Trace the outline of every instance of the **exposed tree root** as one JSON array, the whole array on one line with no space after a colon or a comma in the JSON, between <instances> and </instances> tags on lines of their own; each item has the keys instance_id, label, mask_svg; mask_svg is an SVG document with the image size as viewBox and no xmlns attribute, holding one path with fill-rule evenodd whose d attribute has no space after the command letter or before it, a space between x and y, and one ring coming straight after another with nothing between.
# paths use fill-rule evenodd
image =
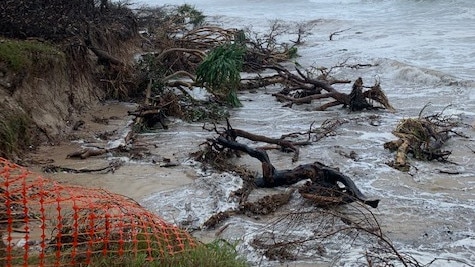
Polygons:
<instances>
[{"instance_id":1,"label":"exposed tree root","mask_svg":"<svg viewBox=\"0 0 475 267\"><path fill-rule=\"evenodd\" d=\"M102 172L107 173L111 172L113 173L124 163L121 161L114 161L109 163L109 165L101 168L89 169L77 169L53 165L49 165L42 167L43 172L48 173L64 172L71 173L83 173Z\"/></svg>"},{"instance_id":2,"label":"exposed tree root","mask_svg":"<svg viewBox=\"0 0 475 267\"><path fill-rule=\"evenodd\" d=\"M228 129L220 133L219 137L213 139L209 139L209 146L214 148L218 151L223 151L227 148L233 151L241 151L259 160L262 165L262 179L258 179L254 182L257 187L267 187L286 186L294 184L302 180L309 179L316 188L325 188L333 192L339 192L340 196L344 196L339 204L350 203L357 200L374 208L378 206L379 200L375 199L369 199L359 190L351 179L338 171L319 162L301 165L291 170L276 170L270 161L269 157L265 150L252 148L236 141L237 136L251 139L252 140L258 140L262 141L268 139L260 137L256 139L254 135L241 130L232 129L228 123ZM300 192L305 194L314 193L319 193L319 190L310 190L309 186L307 189ZM200 157L205 156L201 153ZM276 141L272 139L268 141Z\"/></svg>"},{"instance_id":3,"label":"exposed tree root","mask_svg":"<svg viewBox=\"0 0 475 267\"><path fill-rule=\"evenodd\" d=\"M415 118L410 118L401 120L397 127L392 133L400 139L384 143L384 148L392 151L396 151L395 161L388 164L401 171L408 171L411 165L406 161L410 153L415 159L427 161L436 160L446 163L451 152L442 150L442 147L450 137L450 133L458 134L451 129L458 124L452 118L444 117L440 114L430 116Z\"/></svg>"},{"instance_id":4,"label":"exposed tree root","mask_svg":"<svg viewBox=\"0 0 475 267\"><path fill-rule=\"evenodd\" d=\"M356 79L354 83L350 94L341 93L334 88L331 84L342 83L348 83L351 81L345 80L337 80L329 78L327 73L320 75L317 79L304 74L299 68L296 68L297 75L282 66L275 64L273 65L260 65L261 69L270 69L277 72L277 74L263 77L261 76L251 79L246 79L242 85L241 89L256 89L265 86L275 84L281 84L286 87L274 96L280 101L287 102L286 106L290 107L294 104L310 104L313 100L330 99L332 100L317 107L316 110L322 111L334 106L342 105L345 107L349 107L351 111L358 111L366 109L378 109L383 108L393 112L394 110L387 97L382 90L379 81L369 88L369 90L363 91L363 82L362 78ZM377 102L380 106L373 105L372 102Z\"/></svg>"}]
</instances>

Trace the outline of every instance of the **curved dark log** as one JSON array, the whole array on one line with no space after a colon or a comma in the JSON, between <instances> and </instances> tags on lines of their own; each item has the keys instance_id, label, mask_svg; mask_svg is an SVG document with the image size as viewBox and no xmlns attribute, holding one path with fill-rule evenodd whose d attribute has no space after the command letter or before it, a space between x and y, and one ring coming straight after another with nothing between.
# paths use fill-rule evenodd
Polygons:
<instances>
[{"instance_id":1,"label":"curved dark log","mask_svg":"<svg viewBox=\"0 0 475 267\"><path fill-rule=\"evenodd\" d=\"M323 111L331 107L340 105L342 103L338 101L333 101L328 103L327 103L319 107L315 108L316 111Z\"/></svg>"},{"instance_id":2,"label":"curved dark log","mask_svg":"<svg viewBox=\"0 0 475 267\"><path fill-rule=\"evenodd\" d=\"M248 154L250 156L255 158L264 163L269 163L267 164L271 165L268 155L264 150L250 148L249 146L242 144L232 140L227 139L221 136L216 139L217 143L218 143L228 148L244 152Z\"/></svg>"},{"instance_id":3,"label":"curved dark log","mask_svg":"<svg viewBox=\"0 0 475 267\"><path fill-rule=\"evenodd\" d=\"M374 208L378 206L380 199L369 199L358 189L352 180L335 169L329 167L319 162L317 162L310 164L301 165L293 169L283 170L276 170L272 164L266 151L252 148L248 146L226 138L221 136L215 139L215 141L222 146L232 149L244 152L262 162L263 181L256 181L256 185L259 187L274 187L294 184L300 181L310 179L314 183L346 193L349 197L347 203L352 201L351 199L357 200ZM338 181L345 186L342 190L338 184Z\"/></svg>"},{"instance_id":4,"label":"curved dark log","mask_svg":"<svg viewBox=\"0 0 475 267\"><path fill-rule=\"evenodd\" d=\"M265 136L253 134L239 129L228 129L226 132L227 135L232 136L235 138L238 137L242 137L248 139L252 141L256 141L263 142L271 144L275 144L280 146L284 149L288 149L292 151L298 152L298 148L294 146L293 142L280 138L270 138ZM299 144L302 145L302 143Z\"/></svg>"},{"instance_id":5,"label":"curved dark log","mask_svg":"<svg viewBox=\"0 0 475 267\"><path fill-rule=\"evenodd\" d=\"M368 199L358 188L351 178L332 168L325 166L322 167L323 175L323 179L328 183L333 183L337 181L342 183L348 191L346 192L351 196L352 196L366 204L376 209L380 200L378 199Z\"/></svg>"}]
</instances>

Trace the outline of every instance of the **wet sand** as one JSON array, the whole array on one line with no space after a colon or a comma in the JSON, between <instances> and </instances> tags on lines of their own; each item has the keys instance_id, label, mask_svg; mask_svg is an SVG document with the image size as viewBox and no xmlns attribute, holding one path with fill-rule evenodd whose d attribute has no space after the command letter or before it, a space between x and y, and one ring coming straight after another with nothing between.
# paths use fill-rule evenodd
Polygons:
<instances>
[{"instance_id":1,"label":"wet sand","mask_svg":"<svg viewBox=\"0 0 475 267\"><path fill-rule=\"evenodd\" d=\"M127 115L127 111L135 109L135 105L114 102L101 105L91 110L81 118L85 124L76 131L72 131L66 139L52 144L44 144L28 155L29 161L33 163L27 168L45 177L50 178L60 183L96 188L100 188L138 200L149 194L178 187L193 182L194 170L186 166L163 167L163 158L167 158L172 162L180 163L173 155L163 154L155 157L154 162L145 162L131 161L124 157L123 165L113 173L69 173L65 172L51 173L43 173L41 168L50 164L61 167L77 169L94 169L108 166L113 156L115 160L121 160L116 155L108 154L90 157L86 159L66 158L69 153L79 151L84 147L107 147L112 140L120 140L122 134L130 128L129 124L133 117ZM110 135L108 140L102 140L96 136L101 134ZM143 153L147 153L147 144L141 144L144 148ZM140 144L140 139L134 141ZM108 123L101 123L102 119Z\"/></svg>"}]
</instances>

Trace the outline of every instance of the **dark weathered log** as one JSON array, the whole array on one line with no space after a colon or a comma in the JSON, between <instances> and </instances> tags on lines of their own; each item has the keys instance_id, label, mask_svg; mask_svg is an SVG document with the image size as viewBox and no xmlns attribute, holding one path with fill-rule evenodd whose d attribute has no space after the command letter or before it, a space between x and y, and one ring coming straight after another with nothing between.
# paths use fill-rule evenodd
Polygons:
<instances>
[{"instance_id":1,"label":"dark weathered log","mask_svg":"<svg viewBox=\"0 0 475 267\"><path fill-rule=\"evenodd\" d=\"M252 141L263 142L271 144L275 144L281 147L282 150L289 150L295 153L293 159L294 163L298 158L299 154L299 149L295 145L306 145L310 142L303 142L295 143L291 141L280 138L270 138L265 136L253 134L239 129L235 129L229 128L225 133L226 137L231 137L234 141L238 137L242 137L248 139Z\"/></svg>"},{"instance_id":2,"label":"dark weathered log","mask_svg":"<svg viewBox=\"0 0 475 267\"><path fill-rule=\"evenodd\" d=\"M276 170L270 161L268 155L264 150L256 149L229 139L220 136L215 139L216 143L228 148L244 152L260 161L262 165L263 181L256 181L256 185L260 187L272 187L295 184L296 183L303 180L310 179L314 183L343 192L350 198L346 201L351 203L350 199L357 200L374 208L378 207L379 199L369 199L360 191L349 177L344 175L337 170L329 167L319 162L302 165L290 170ZM343 184L345 188L340 188L339 183Z\"/></svg>"},{"instance_id":3,"label":"dark weathered log","mask_svg":"<svg viewBox=\"0 0 475 267\"><path fill-rule=\"evenodd\" d=\"M98 58L98 62L107 65L112 64L120 66L122 66L126 64L119 59L111 55L105 51L96 47L89 45L88 47Z\"/></svg>"},{"instance_id":4,"label":"dark weathered log","mask_svg":"<svg viewBox=\"0 0 475 267\"><path fill-rule=\"evenodd\" d=\"M73 152L67 155L67 158L76 158L85 159L89 157L94 156L102 155L108 152L109 150L101 148L85 148L81 150Z\"/></svg>"},{"instance_id":5,"label":"dark weathered log","mask_svg":"<svg viewBox=\"0 0 475 267\"><path fill-rule=\"evenodd\" d=\"M349 102L350 110L353 111L360 111L366 109L372 109L372 105L368 103L363 93L363 82L361 77L359 77L354 83L352 87L352 90L349 96Z\"/></svg>"},{"instance_id":6,"label":"dark weathered log","mask_svg":"<svg viewBox=\"0 0 475 267\"><path fill-rule=\"evenodd\" d=\"M354 82L351 94L342 93L335 89L331 84L340 83L348 83L351 81L345 80L334 80L330 79L325 76L317 78L312 78L306 75L298 68L295 69L297 74L292 73L284 67L276 64L272 65L262 65L262 69L272 69L278 74L265 77L259 76L253 80L249 79L243 87L247 89L259 86L280 83L286 87L274 96L280 101L291 103L285 106L291 106L294 104L307 104L312 102L312 100L331 98L334 100L315 108L321 111L333 106L342 105L345 107L349 107L351 111L358 111L366 109L377 109L381 107L374 107L368 100L377 102L390 111L394 111L394 108L390 105L386 96L378 83L371 87L370 90L363 91L363 82L361 77Z\"/></svg>"},{"instance_id":7,"label":"dark weathered log","mask_svg":"<svg viewBox=\"0 0 475 267\"><path fill-rule=\"evenodd\" d=\"M327 103L321 106L316 108L315 110L318 111L323 111L327 109L328 108L335 106L341 105L341 102L339 101L333 101L328 103Z\"/></svg>"}]
</instances>

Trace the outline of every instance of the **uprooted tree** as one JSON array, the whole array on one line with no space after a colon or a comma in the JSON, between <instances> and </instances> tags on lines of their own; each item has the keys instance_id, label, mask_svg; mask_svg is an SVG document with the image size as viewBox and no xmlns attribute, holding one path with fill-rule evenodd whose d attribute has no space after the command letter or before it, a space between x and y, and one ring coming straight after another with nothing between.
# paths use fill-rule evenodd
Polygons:
<instances>
[{"instance_id":1,"label":"uprooted tree","mask_svg":"<svg viewBox=\"0 0 475 267\"><path fill-rule=\"evenodd\" d=\"M341 105L348 107L352 111L356 111L376 109L387 109L394 112L394 109L389 102L388 98L382 90L379 82L377 82L367 90L363 92L363 81L361 77L357 78L352 85L352 90L350 94L341 93L332 86L332 84L339 83L351 83L346 80L336 80L326 76L321 76L316 79L310 78L309 75L305 75L296 67L297 74L293 74L288 70L278 66L270 66L269 68L276 70L279 74L265 79L270 83L281 83L286 84L286 88L274 95L279 101L288 102L287 106L291 106L294 104L305 104L309 103L313 100L324 99L330 99L331 101L316 108L314 110L322 111L334 106ZM381 106L375 106L370 102L376 101Z\"/></svg>"},{"instance_id":2,"label":"uprooted tree","mask_svg":"<svg viewBox=\"0 0 475 267\"><path fill-rule=\"evenodd\" d=\"M296 37L297 41L288 44L284 42L279 43L278 37L282 32L279 22L274 22L265 38L249 31L208 26L201 23L186 23L186 21L195 21L192 16L180 23L160 23L167 30L153 31L147 38L147 43L157 50L143 56L144 70L147 84L145 105L166 113L165 108L156 102L163 102L161 96L172 92L181 96L176 98L189 107L199 103L190 96L189 91L196 87L204 88L214 96L213 100L221 105L236 107L241 106L236 94L238 90L253 90L272 85L284 87L281 91L275 94L277 100L287 102L288 106L307 103L320 99L327 99L331 101L321 105L315 110L324 110L333 106L341 105L353 111L382 108L394 111L382 89L379 81L370 87L365 88L362 78L357 78L353 84L351 94L341 93L331 85L338 83L351 83L349 80L337 80L331 77L329 72L325 72L316 78L309 71L304 75L304 70L300 67L290 70L281 63L297 56L297 47L303 34L303 30L299 29ZM240 77L241 71L256 73L256 77L244 78ZM138 110L149 110L149 107L142 107ZM148 21L147 25L151 26L150 15Z\"/></svg>"},{"instance_id":3,"label":"uprooted tree","mask_svg":"<svg viewBox=\"0 0 475 267\"><path fill-rule=\"evenodd\" d=\"M202 226L206 228L215 228L225 220L234 215L242 214L256 218L273 213L290 201L296 190L292 189L264 196L254 201L248 201L249 192L258 187L288 186L304 179L309 179L297 190L302 197L320 208L311 210L304 208L281 209L270 223L272 227L266 227L253 236L250 245L271 260L285 261L298 259L299 255L311 248L312 253L325 253L328 240L336 239L340 242L357 242L356 238L364 241L367 248L365 255L367 262L371 265L394 265L395 261L405 266L421 266L419 262L408 254L400 252L382 230L377 218L368 207L377 208L380 199L369 199L359 190L351 179L336 169L317 162L301 165L293 169L285 170L277 170L272 164L266 151L269 147L253 148L244 144L248 141L268 143L275 146L282 151L298 154L298 147L308 145L316 139L311 136L319 136L327 134L334 130L340 123L335 121L326 123L320 128L311 128L306 132L284 134L278 138L272 138L255 134L239 129L232 128L229 123L226 128L219 130L215 127L207 130L214 131L218 136L207 140L203 145L203 149L193 154L194 158L221 170L233 171L243 178L243 187L232 194L240 199L238 210L221 211L213 215ZM257 178L255 173L239 166L233 166L230 159L242 152L261 161L263 178ZM310 229L307 227L316 227L302 235L287 232L288 227ZM336 209L331 207L354 202L358 201L346 209ZM226 225L217 229L217 236L230 225ZM241 142L237 138L248 139Z\"/></svg>"},{"instance_id":4,"label":"uprooted tree","mask_svg":"<svg viewBox=\"0 0 475 267\"><path fill-rule=\"evenodd\" d=\"M320 205L337 204L344 204L359 201L374 208L378 207L379 199L369 199L361 192L350 178L334 168L327 166L320 162L300 165L294 169L284 170L277 170L271 162L267 153L264 149L256 149L235 140L239 137L254 141L259 141L279 145L282 149L297 152L296 146L310 144L307 142L293 142L282 137L278 139L257 135L238 129L233 129L228 122L228 126L225 130L218 132L219 136L208 140L208 145L207 149L213 149L217 153L241 152L245 153L261 162L262 170L262 177L250 182L258 187L267 187L288 186L303 180L310 180L299 191L303 197L311 200ZM206 160L210 151L198 154L197 159Z\"/></svg>"}]
</instances>

